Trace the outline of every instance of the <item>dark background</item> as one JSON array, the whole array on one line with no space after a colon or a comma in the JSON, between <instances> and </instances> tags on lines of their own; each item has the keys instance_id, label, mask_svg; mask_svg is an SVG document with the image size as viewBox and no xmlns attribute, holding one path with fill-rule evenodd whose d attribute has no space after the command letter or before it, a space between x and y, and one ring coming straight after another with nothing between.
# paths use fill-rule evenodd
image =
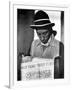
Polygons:
<instances>
[{"instance_id":1,"label":"dark background","mask_svg":"<svg viewBox=\"0 0 72 90\"><path fill-rule=\"evenodd\" d=\"M26 10L22 9L17 9L17 56L18 54L17 59L17 80L21 80L21 66L20 68L21 61L21 57L22 53L25 55L29 56L30 52L31 43L32 43L34 36L34 32L30 27L30 26L33 22L34 12L34 10L28 10L24 9Z\"/></svg>"}]
</instances>

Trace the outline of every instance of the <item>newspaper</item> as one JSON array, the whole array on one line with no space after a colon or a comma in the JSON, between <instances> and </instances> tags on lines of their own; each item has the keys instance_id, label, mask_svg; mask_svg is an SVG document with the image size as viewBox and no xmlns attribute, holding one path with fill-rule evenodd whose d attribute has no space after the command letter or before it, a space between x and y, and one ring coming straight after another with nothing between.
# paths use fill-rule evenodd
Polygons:
<instances>
[{"instance_id":1,"label":"newspaper","mask_svg":"<svg viewBox=\"0 0 72 90\"><path fill-rule=\"evenodd\" d=\"M21 80L26 80L39 79L54 79L54 59L50 59L38 58L33 58L32 62L22 63L21 64Z\"/></svg>"}]
</instances>

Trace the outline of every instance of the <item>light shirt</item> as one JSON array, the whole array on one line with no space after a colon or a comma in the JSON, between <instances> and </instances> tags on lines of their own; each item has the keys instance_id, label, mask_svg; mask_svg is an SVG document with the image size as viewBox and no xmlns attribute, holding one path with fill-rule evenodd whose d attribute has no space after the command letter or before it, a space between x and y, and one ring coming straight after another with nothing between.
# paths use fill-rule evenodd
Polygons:
<instances>
[{"instance_id":1,"label":"light shirt","mask_svg":"<svg viewBox=\"0 0 72 90\"><path fill-rule=\"evenodd\" d=\"M38 39L33 41L31 48L31 56L34 57L47 58L53 59L54 57L59 56L59 41L55 39L53 34L52 34L48 42L48 43L45 44L41 43L42 42ZM45 49L44 47L45 45Z\"/></svg>"}]
</instances>

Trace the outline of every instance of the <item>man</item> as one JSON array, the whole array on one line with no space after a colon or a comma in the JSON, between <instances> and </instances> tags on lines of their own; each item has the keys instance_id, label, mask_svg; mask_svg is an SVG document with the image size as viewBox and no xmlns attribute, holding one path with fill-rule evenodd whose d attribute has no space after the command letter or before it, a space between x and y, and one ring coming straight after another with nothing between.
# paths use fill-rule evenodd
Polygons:
<instances>
[{"instance_id":1,"label":"man","mask_svg":"<svg viewBox=\"0 0 72 90\"><path fill-rule=\"evenodd\" d=\"M31 61L33 57L46 58L51 59L55 59L54 64L54 78L63 78L64 76L64 47L62 43L55 39L55 37L57 33L57 32L52 29L52 27L56 24L52 23L51 22L49 18L48 14L47 14L43 11L42 10L38 11L35 15L34 20L34 24L29 26L34 29L34 31L35 29L39 38L38 40L33 41L31 48L30 54L31 56L30 58L29 56L25 57L23 56L22 60L25 62L27 62Z\"/></svg>"}]
</instances>

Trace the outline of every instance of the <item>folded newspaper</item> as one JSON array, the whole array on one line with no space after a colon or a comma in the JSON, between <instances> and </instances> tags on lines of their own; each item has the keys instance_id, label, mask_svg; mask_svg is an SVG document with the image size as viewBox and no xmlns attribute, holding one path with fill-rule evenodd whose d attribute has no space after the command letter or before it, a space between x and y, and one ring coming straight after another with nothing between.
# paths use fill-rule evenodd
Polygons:
<instances>
[{"instance_id":1,"label":"folded newspaper","mask_svg":"<svg viewBox=\"0 0 72 90\"><path fill-rule=\"evenodd\" d=\"M54 59L50 59L38 58L33 58L32 62L22 63L21 64L21 80L26 80L39 79L54 79Z\"/></svg>"}]
</instances>

